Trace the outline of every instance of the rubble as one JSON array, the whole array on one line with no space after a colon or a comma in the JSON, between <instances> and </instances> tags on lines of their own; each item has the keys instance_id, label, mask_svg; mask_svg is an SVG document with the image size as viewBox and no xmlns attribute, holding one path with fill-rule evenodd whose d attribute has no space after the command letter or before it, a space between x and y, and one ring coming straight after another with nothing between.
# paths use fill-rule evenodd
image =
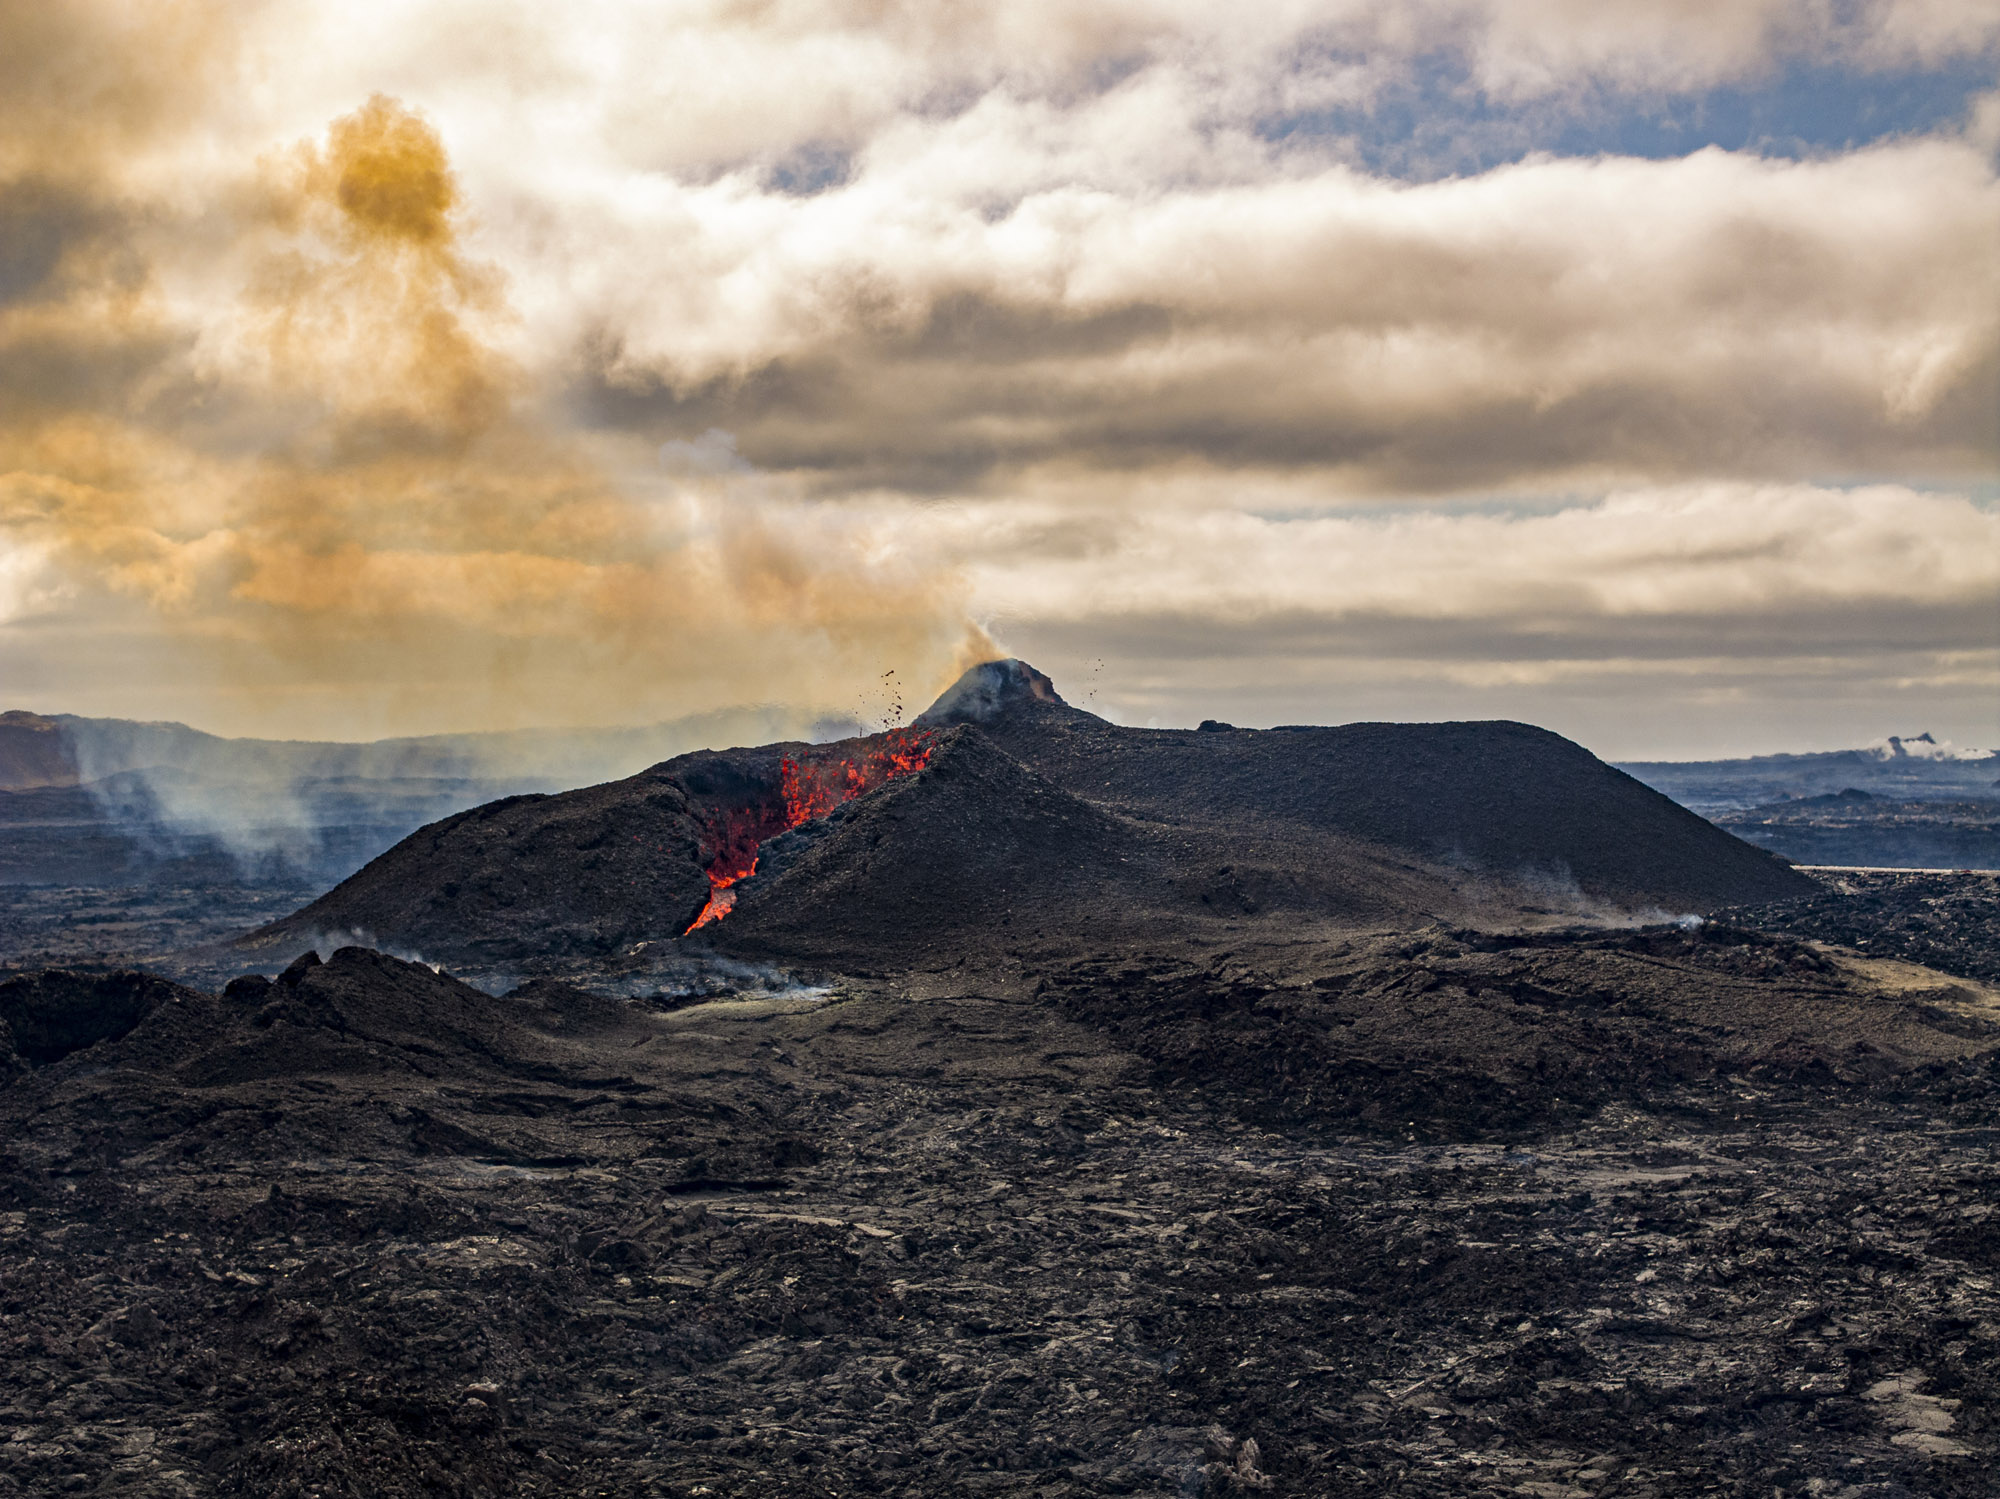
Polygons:
<instances>
[{"instance_id":1,"label":"rubble","mask_svg":"<svg viewBox=\"0 0 2000 1499\"><path fill-rule=\"evenodd\" d=\"M2000 1193L1989 991L1940 976L1922 1004L1841 955L1740 930L1488 938L1441 929L1344 944L1269 944L1202 956L1132 950L728 993L666 1011L545 982L497 1000L420 966L353 949L222 996L194 997L0 1088L0 1493L343 1495L634 1494L1983 1495L2000 1422ZM1310 1052L1320 1077L1452 1060L1431 1097L1388 1089L1374 1111L1292 1106L1273 1058L1311 1022L1349 1048ZM1145 1019L1214 1000L1231 1043L1191 1051ZM1572 1061L1602 1021L1600 1097L1556 1105L1584 1083ZM1440 1108L1505 1084L1515 1109ZM1521 1011L1517 1041L1476 1022L1492 1006Z\"/></svg>"},{"instance_id":2,"label":"rubble","mask_svg":"<svg viewBox=\"0 0 2000 1499\"><path fill-rule=\"evenodd\" d=\"M1876 958L1900 959L1990 983L2000 983L2000 873L1897 870L1828 870L1817 875L1817 888L1802 899L1734 908L1721 913L1724 920L1833 944Z\"/></svg>"}]
</instances>

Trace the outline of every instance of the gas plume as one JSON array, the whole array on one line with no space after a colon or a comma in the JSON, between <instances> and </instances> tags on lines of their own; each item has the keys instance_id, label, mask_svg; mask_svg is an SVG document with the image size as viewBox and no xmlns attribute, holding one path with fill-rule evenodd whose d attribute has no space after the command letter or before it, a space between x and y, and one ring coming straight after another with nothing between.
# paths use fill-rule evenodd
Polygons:
<instances>
[{"instance_id":1,"label":"gas plume","mask_svg":"<svg viewBox=\"0 0 2000 1499\"><path fill-rule=\"evenodd\" d=\"M66 282L5 310L16 347L36 317L94 331L144 366L113 398L43 401L7 425L0 519L15 546L37 552L71 595L105 594L139 604L151 629L212 675L281 693L287 681L330 684L352 697L366 731L626 720L725 701L777 700L820 710L841 702L845 685L892 663L916 678L945 680L987 644L965 617L957 578L900 562L891 536L743 470L675 476L644 472L636 443L597 442L568 427L505 347L510 316L502 277L464 250L465 211L443 140L422 116L378 94L314 140L255 164L227 188L227 230L196 265L186 242L128 224L110 252L65 248Z\"/></svg>"}]
</instances>

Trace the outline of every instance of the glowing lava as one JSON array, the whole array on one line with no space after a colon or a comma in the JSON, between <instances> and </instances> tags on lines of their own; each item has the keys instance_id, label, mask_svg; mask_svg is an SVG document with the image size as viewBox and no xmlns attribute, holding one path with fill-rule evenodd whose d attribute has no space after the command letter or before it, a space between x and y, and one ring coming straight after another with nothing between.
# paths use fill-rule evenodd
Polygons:
<instances>
[{"instance_id":1,"label":"glowing lava","mask_svg":"<svg viewBox=\"0 0 2000 1499\"><path fill-rule=\"evenodd\" d=\"M712 817L704 843L705 868L711 885L710 897L687 932L719 920L734 909L736 885L756 871L759 845L767 839L831 812L834 808L905 775L924 769L932 754L934 735L929 731L898 728L881 735L875 745L859 758L787 757L780 763L780 804L725 810Z\"/></svg>"},{"instance_id":2,"label":"glowing lava","mask_svg":"<svg viewBox=\"0 0 2000 1499\"><path fill-rule=\"evenodd\" d=\"M718 877L716 871L710 869L711 893L702 910L687 931L691 932L711 922L719 920L733 910L737 894L731 886L756 871L754 858L748 871Z\"/></svg>"}]
</instances>

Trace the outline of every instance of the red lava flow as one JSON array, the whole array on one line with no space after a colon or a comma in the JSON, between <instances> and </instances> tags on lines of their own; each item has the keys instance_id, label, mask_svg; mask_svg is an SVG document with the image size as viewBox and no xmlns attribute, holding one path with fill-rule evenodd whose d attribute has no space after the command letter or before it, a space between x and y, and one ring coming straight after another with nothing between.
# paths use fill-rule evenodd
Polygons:
<instances>
[{"instance_id":1,"label":"red lava flow","mask_svg":"<svg viewBox=\"0 0 2000 1499\"><path fill-rule=\"evenodd\" d=\"M688 933L728 915L736 901L735 886L756 872L759 845L771 837L831 812L836 807L903 776L922 770L932 755L934 735L926 730L893 729L880 736L878 743L858 758L785 758L781 763L779 802L720 811L709 824L705 865L712 892Z\"/></svg>"}]
</instances>

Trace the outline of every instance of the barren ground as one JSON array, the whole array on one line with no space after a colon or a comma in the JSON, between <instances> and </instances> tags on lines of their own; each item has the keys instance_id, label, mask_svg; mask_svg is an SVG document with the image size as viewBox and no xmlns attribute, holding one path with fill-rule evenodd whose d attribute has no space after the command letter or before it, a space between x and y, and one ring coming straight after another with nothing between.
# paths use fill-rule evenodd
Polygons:
<instances>
[{"instance_id":1,"label":"barren ground","mask_svg":"<svg viewBox=\"0 0 2000 1499\"><path fill-rule=\"evenodd\" d=\"M624 1002L543 986L501 1001L365 953L213 1000L191 992L132 1031L0 1085L0 1493L323 1495L836 1494L1987 1495L2000 1434L2000 1094L1992 990L1912 965L1722 927L1497 940L1447 931L1335 941L1060 954L805 986L717 970L701 993ZM1875 899L1872 931L1935 909L1931 890Z\"/></svg>"}]
</instances>

